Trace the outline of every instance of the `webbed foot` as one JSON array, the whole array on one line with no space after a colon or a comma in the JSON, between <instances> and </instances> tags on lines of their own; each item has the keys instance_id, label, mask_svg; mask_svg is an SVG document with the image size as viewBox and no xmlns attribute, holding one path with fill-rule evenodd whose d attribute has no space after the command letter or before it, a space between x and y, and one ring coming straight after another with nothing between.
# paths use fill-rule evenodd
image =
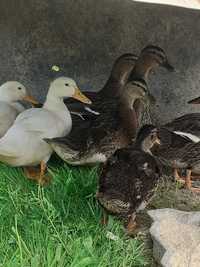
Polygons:
<instances>
[{"instance_id":1,"label":"webbed foot","mask_svg":"<svg viewBox=\"0 0 200 267\"><path fill-rule=\"evenodd\" d=\"M134 212L130 217L128 223L126 227L126 233L130 236L134 235L135 233L136 228L137 226L136 219L136 215Z\"/></svg>"},{"instance_id":2,"label":"webbed foot","mask_svg":"<svg viewBox=\"0 0 200 267\"><path fill-rule=\"evenodd\" d=\"M28 179L36 181L38 184L43 186L49 184L51 177L50 176L45 174L46 170L46 163L44 163L43 160L40 164L40 168L36 167L24 167L24 172Z\"/></svg>"}]
</instances>

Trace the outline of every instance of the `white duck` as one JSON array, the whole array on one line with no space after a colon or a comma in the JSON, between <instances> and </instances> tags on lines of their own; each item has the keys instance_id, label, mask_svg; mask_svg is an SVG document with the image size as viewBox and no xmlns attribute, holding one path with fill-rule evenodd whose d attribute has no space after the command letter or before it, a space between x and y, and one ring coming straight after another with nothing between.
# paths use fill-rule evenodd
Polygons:
<instances>
[{"instance_id":1,"label":"white duck","mask_svg":"<svg viewBox=\"0 0 200 267\"><path fill-rule=\"evenodd\" d=\"M12 166L35 166L40 164L40 172L39 177L35 177L42 185L46 168L46 164L50 157L53 151L50 145L45 142L42 138L47 138L62 137L66 135L70 132L72 125L71 115L63 101L64 97L72 97L90 105L91 101L80 92L75 81L66 77L60 77L53 81L50 86L45 102L42 108L32 108L24 111L17 117L13 125L0 140L0 161L8 164Z\"/></svg>"},{"instance_id":2,"label":"white duck","mask_svg":"<svg viewBox=\"0 0 200 267\"><path fill-rule=\"evenodd\" d=\"M4 135L14 122L18 114L25 110L25 108L18 102L16 101L24 100L29 102L33 104L37 104L37 103L32 97L28 95L25 87L20 83L16 81L8 81L0 86L0 138Z\"/></svg>"}]
</instances>

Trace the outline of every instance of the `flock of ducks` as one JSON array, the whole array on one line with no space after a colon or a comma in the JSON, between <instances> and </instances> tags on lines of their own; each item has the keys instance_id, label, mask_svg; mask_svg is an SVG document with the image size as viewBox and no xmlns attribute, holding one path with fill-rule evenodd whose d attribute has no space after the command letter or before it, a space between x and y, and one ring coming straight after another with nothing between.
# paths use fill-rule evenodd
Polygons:
<instances>
[{"instance_id":1,"label":"flock of ducks","mask_svg":"<svg viewBox=\"0 0 200 267\"><path fill-rule=\"evenodd\" d=\"M45 184L47 180L46 169L48 161L54 151L65 161L72 165L89 165L101 163L102 169L99 180L99 188L96 196L99 202L106 212L104 214L103 223L107 223L107 213L115 214L124 220L128 233L132 232L136 225L135 220L137 211L145 207L152 195L162 173L161 168L162 163L173 169L175 179L185 184L188 189L196 192L200 192L199 188L192 187L192 179L196 179L200 170L200 113L193 113L184 115L164 125L155 126L151 124L150 108L156 101L155 97L150 94L147 83L150 74L160 66L171 72L175 69L170 65L164 50L157 46L147 45L141 52L139 56L132 54L122 54L114 63L109 78L101 90L97 92L86 92L82 94L74 80L67 77L60 77L51 82L44 104L40 107L33 107L25 110L18 101L24 100L28 101L33 105L37 105L37 101L27 94L26 88L18 82L13 81L4 83L0 88L0 161L13 166L23 166L26 174L29 178L37 180L39 184ZM191 104L200 103L200 97L187 102ZM180 174L185 171L185 176Z\"/></svg>"}]
</instances>

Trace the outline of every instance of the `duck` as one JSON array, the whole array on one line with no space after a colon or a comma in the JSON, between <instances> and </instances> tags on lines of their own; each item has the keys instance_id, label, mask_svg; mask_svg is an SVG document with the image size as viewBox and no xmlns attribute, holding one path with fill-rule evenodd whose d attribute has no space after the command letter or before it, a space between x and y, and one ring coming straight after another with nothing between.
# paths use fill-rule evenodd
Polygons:
<instances>
[{"instance_id":1,"label":"duck","mask_svg":"<svg viewBox=\"0 0 200 267\"><path fill-rule=\"evenodd\" d=\"M150 100L146 82L141 79L136 79L130 82L125 86L124 93L119 99L115 101L107 102L107 107L106 109L107 113L101 114L94 121L91 127L77 128L77 134L73 130L67 137L61 138L45 139L46 142L51 145L54 150L63 160L72 165L89 165L99 163L104 163L111 154L113 154L116 149L126 146L135 138L137 130L141 122L138 121L134 106L134 102L139 99L146 105L148 105Z\"/></svg>"},{"instance_id":2,"label":"duck","mask_svg":"<svg viewBox=\"0 0 200 267\"><path fill-rule=\"evenodd\" d=\"M161 175L160 167L158 163L151 153L151 148L156 144L160 144L157 128L153 125L144 125L138 132L135 142L134 142L127 147L116 150L114 154L110 157L104 166L100 175L96 197L99 203L104 208L102 224L108 224L108 213L117 216L124 221L127 233L131 235L133 234L137 224L136 221L136 215L138 211L144 209L152 197Z\"/></svg>"},{"instance_id":3,"label":"duck","mask_svg":"<svg viewBox=\"0 0 200 267\"><path fill-rule=\"evenodd\" d=\"M0 138L4 136L7 131L13 124L18 114L25 110L24 106L19 102L17 101L21 101L23 100L28 102L32 104L36 104L38 103L32 96L28 95L27 91L24 85L17 81L7 81L0 86L0 122L1 120L0 127Z\"/></svg>"},{"instance_id":4,"label":"duck","mask_svg":"<svg viewBox=\"0 0 200 267\"><path fill-rule=\"evenodd\" d=\"M153 152L155 156L157 156L163 164L172 167L175 180L185 184L186 188L194 192L200 192L200 188L192 187L192 179L199 179L199 175L200 171L198 160L198 153L200 138L200 113L189 113L176 118L162 126L160 130L160 134L162 142L162 146L157 150L157 149ZM200 96L189 101L188 100L188 104L200 104ZM186 176L180 176L180 170L186 170Z\"/></svg>"},{"instance_id":5,"label":"duck","mask_svg":"<svg viewBox=\"0 0 200 267\"><path fill-rule=\"evenodd\" d=\"M185 134L181 132L172 131L164 127L160 127L159 129L160 147L154 147L151 152L157 159L161 163L166 166L173 168L173 173L175 180L185 184L185 187L190 190L197 193L200 192L200 188L192 187L192 179L195 178L200 178L192 175L192 172L196 173L200 173L200 138L199 140L192 138L190 134ZM186 171L186 175L184 176L179 173L181 171Z\"/></svg>"},{"instance_id":6,"label":"duck","mask_svg":"<svg viewBox=\"0 0 200 267\"><path fill-rule=\"evenodd\" d=\"M82 94L76 83L73 79L66 77L59 77L51 83L44 103L42 108L31 108L19 114L14 123L0 140L0 161L14 167L19 166L24 166L27 174L31 177L35 175L32 170L29 173L29 167L40 165L40 171L38 177L34 177L40 185L45 181L45 172L47 165L47 163L53 151L51 146L46 143L42 138L53 138L57 136L66 136L71 130L72 126L72 122L70 113L63 101L64 97L72 97L88 104L92 102L87 97Z\"/></svg>"},{"instance_id":7,"label":"duck","mask_svg":"<svg viewBox=\"0 0 200 267\"><path fill-rule=\"evenodd\" d=\"M194 172L194 167L192 173L186 183L186 177L182 176L182 178L179 173L180 170L186 169L187 163L186 161L183 165L182 159L186 151L189 147L194 145L200 142L200 113L188 113L176 118L169 122L159 127L161 128L160 132L162 141L162 145L159 151L155 150L154 152L156 156L159 152L160 159L163 164L168 166L173 169L173 175L176 181L178 181L186 185L186 189L187 188L193 191L198 192L198 188L191 188L192 183L192 179L199 178ZM200 98L198 97L188 101L188 104L200 104ZM195 172L199 173L199 169L195 168ZM193 148L191 147L191 148L193 152Z\"/></svg>"}]
</instances>

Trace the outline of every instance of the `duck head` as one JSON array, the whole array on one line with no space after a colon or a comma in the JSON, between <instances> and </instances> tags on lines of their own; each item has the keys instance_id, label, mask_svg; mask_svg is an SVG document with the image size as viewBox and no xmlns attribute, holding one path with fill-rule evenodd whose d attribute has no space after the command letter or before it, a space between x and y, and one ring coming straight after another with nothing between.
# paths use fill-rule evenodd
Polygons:
<instances>
[{"instance_id":1,"label":"duck head","mask_svg":"<svg viewBox=\"0 0 200 267\"><path fill-rule=\"evenodd\" d=\"M161 66L165 68L169 71L174 71L174 67L169 63L167 56L164 50L158 46L150 45L149 45L142 49L140 57L147 57L149 61L152 65L157 66Z\"/></svg>"},{"instance_id":2,"label":"duck head","mask_svg":"<svg viewBox=\"0 0 200 267\"><path fill-rule=\"evenodd\" d=\"M158 134L158 129L153 125L144 125L139 131L136 138L136 145L138 145L142 150L151 154L151 152L150 150L155 144L160 145L161 142L160 141Z\"/></svg>"},{"instance_id":3,"label":"duck head","mask_svg":"<svg viewBox=\"0 0 200 267\"><path fill-rule=\"evenodd\" d=\"M63 100L64 98L71 97L80 101L87 104L91 104L92 102L82 93L81 92L76 83L73 79L66 77L60 77L56 79L50 84L49 92L48 90L47 98L51 98L59 99Z\"/></svg>"},{"instance_id":4,"label":"duck head","mask_svg":"<svg viewBox=\"0 0 200 267\"><path fill-rule=\"evenodd\" d=\"M126 53L117 58L113 65L110 76L102 90L99 92L104 96L116 96L121 94L123 87L126 83L132 70L133 70L137 57L136 55L130 53Z\"/></svg>"},{"instance_id":5,"label":"duck head","mask_svg":"<svg viewBox=\"0 0 200 267\"><path fill-rule=\"evenodd\" d=\"M188 100L188 104L200 104L200 97L198 97L193 99L189 101Z\"/></svg>"},{"instance_id":6,"label":"duck head","mask_svg":"<svg viewBox=\"0 0 200 267\"><path fill-rule=\"evenodd\" d=\"M114 64L111 72L111 76L112 78L117 80L123 85L127 82L130 72L133 70L135 63L136 62L138 58L136 55L129 53L121 55L119 58L118 57Z\"/></svg>"},{"instance_id":7,"label":"duck head","mask_svg":"<svg viewBox=\"0 0 200 267\"><path fill-rule=\"evenodd\" d=\"M38 104L38 103L32 96L28 95L27 91L24 85L16 81L8 81L0 86L0 101L10 102L16 102L22 100L29 102L32 104Z\"/></svg>"},{"instance_id":8,"label":"duck head","mask_svg":"<svg viewBox=\"0 0 200 267\"><path fill-rule=\"evenodd\" d=\"M165 68L169 71L174 71L174 70L173 66L169 63L167 56L163 49L157 46L151 45L149 45L142 49L142 50L137 61L133 70L130 75L129 80L134 78L135 77L140 77L145 79L146 81L148 78L149 73L158 67L161 66Z\"/></svg>"}]
</instances>

